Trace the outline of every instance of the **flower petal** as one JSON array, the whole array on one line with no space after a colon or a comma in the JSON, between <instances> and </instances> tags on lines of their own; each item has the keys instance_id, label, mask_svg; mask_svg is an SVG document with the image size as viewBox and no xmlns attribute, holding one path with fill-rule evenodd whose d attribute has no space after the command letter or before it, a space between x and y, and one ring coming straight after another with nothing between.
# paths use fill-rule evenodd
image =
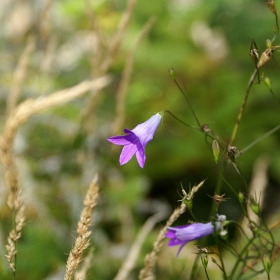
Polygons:
<instances>
[{"instance_id":1,"label":"flower petal","mask_svg":"<svg viewBox=\"0 0 280 280\"><path fill-rule=\"evenodd\" d=\"M138 140L138 138L134 133L129 130L126 129L124 130L127 134L128 132L128 135L114 136L107 138L108 141L114 144L119 145L127 145L133 143Z\"/></svg>"},{"instance_id":2,"label":"flower petal","mask_svg":"<svg viewBox=\"0 0 280 280\"><path fill-rule=\"evenodd\" d=\"M127 145L124 146L120 155L120 165L126 164L133 156L136 153L137 149L137 145L129 143L131 144Z\"/></svg>"},{"instance_id":3,"label":"flower petal","mask_svg":"<svg viewBox=\"0 0 280 280\"><path fill-rule=\"evenodd\" d=\"M180 252L181 252L182 248L187 244L187 242L183 244L182 244L179 249L176 255L176 257L178 257Z\"/></svg>"},{"instance_id":4,"label":"flower petal","mask_svg":"<svg viewBox=\"0 0 280 280\"><path fill-rule=\"evenodd\" d=\"M134 133L139 137L140 141L144 148L147 144L148 142L152 140L155 133L161 121L162 117L159 113L158 113L154 115L149 119L145 122L136 126L132 131Z\"/></svg>"},{"instance_id":5,"label":"flower petal","mask_svg":"<svg viewBox=\"0 0 280 280\"><path fill-rule=\"evenodd\" d=\"M170 238L176 238L176 231L175 231L169 227L168 226L169 230L165 233L165 237Z\"/></svg>"},{"instance_id":6,"label":"flower petal","mask_svg":"<svg viewBox=\"0 0 280 280\"><path fill-rule=\"evenodd\" d=\"M196 240L211 234L214 232L214 227L212 223L211 222L206 224L200 223L196 223L190 224L190 226L185 228L179 229L176 233L176 237L181 240L190 241Z\"/></svg>"},{"instance_id":7,"label":"flower petal","mask_svg":"<svg viewBox=\"0 0 280 280\"><path fill-rule=\"evenodd\" d=\"M138 144L140 145L137 145L139 149L138 149L136 153L136 157L140 167L143 168L144 168L144 164L145 164L146 157L144 149L140 143Z\"/></svg>"},{"instance_id":8,"label":"flower petal","mask_svg":"<svg viewBox=\"0 0 280 280\"><path fill-rule=\"evenodd\" d=\"M185 244L188 242L180 240L176 238L171 238L168 243L168 245L169 247L176 246L183 244Z\"/></svg>"}]
</instances>

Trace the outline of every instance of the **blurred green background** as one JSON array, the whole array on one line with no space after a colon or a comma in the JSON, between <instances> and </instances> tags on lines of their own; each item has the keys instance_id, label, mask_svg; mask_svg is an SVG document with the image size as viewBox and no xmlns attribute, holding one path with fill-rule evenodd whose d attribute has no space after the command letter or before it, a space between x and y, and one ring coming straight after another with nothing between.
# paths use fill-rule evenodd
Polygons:
<instances>
[{"instance_id":1,"label":"blurred green background","mask_svg":"<svg viewBox=\"0 0 280 280\"><path fill-rule=\"evenodd\" d=\"M124 127L131 129L158 111L168 110L190 125L197 125L187 104L169 74L169 68L174 67L179 83L189 98L201 123L207 123L225 142L229 141L254 65L249 56L251 38L255 39L261 54L266 48L266 40L272 38L275 18L263 0L173 0L151 1L143 0L137 2L130 21L108 73L112 78L111 84L99 93L91 110L85 114L90 95L33 117L21 127L15 142L15 151L26 206L27 222L18 245L17 268L17 279L62 279L66 260L76 235L75 230L82 208L82 202L89 183L97 171L100 184L100 199L93 218L92 244L95 249L92 266L87 279L113 279L134 239L146 218L162 207L177 207L182 183L185 189L207 178L203 188L196 195L194 201L194 211L199 218L208 220L212 200L208 195L214 196L218 176L217 167L202 134L184 126L166 113L162 124L145 150L147 158L144 170L139 167L135 158L122 167L118 162L121 147L113 148L106 138L112 136L112 124L116 116L116 93L119 86L126 59L137 35L150 17L155 16L156 22L137 48L132 73L125 97L125 116ZM0 74L0 100L1 112L0 121L2 128L6 120L6 101L13 84L13 73L30 36L35 38L35 48L30 58L19 101L46 95L61 89L73 86L81 81L97 77L93 60L103 59L98 56L98 31L102 38L101 53L105 54L126 8L127 1L73 1L21 1L1 1L0 8ZM271 79L276 101L264 83L253 85L245 112L234 144L241 150L268 131L279 124L279 109L276 102L279 98L280 82L279 54L275 52L273 58L259 71ZM279 145L280 135L278 131L257 144L237 159L237 163L245 178L250 181L253 165L257 158L264 154L269 158L268 185L264 195L264 213L268 220L279 211L280 152ZM192 262L186 266L184 256L175 260L176 250L165 248L158 265L157 279L186 279ZM3 266L7 267L4 248L7 235L11 227L11 215L6 206L7 189L1 176L1 255ZM230 219L240 220L241 211L227 186L223 186L222 192L232 199L220 205L220 211ZM136 279L146 253L150 251L163 221L147 238L130 279ZM243 190L242 180L229 164L226 177L236 190ZM178 223L186 223L191 217L186 212ZM190 260L194 258L191 246L183 250L188 251ZM11 273L7 268L7 280ZM280 43L277 37L274 44Z\"/></svg>"}]
</instances>

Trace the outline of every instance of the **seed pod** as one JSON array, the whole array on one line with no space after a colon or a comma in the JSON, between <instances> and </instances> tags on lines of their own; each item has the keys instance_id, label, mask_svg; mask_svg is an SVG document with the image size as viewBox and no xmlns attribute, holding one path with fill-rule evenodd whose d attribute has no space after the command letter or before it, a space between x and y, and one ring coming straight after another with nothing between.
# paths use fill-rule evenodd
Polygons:
<instances>
[{"instance_id":1,"label":"seed pod","mask_svg":"<svg viewBox=\"0 0 280 280\"><path fill-rule=\"evenodd\" d=\"M267 7L276 15L277 14L276 7L274 1L275 0L266 0Z\"/></svg>"},{"instance_id":2,"label":"seed pod","mask_svg":"<svg viewBox=\"0 0 280 280\"><path fill-rule=\"evenodd\" d=\"M257 65L257 67L258 69L262 67L265 64L271 59L272 55L276 48L275 46L271 46L262 53Z\"/></svg>"}]
</instances>

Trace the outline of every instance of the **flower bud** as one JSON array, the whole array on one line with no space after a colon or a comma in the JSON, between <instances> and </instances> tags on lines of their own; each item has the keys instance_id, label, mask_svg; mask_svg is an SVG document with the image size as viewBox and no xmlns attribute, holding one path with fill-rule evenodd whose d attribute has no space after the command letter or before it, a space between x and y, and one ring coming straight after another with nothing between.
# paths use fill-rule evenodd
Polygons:
<instances>
[{"instance_id":1,"label":"flower bud","mask_svg":"<svg viewBox=\"0 0 280 280\"><path fill-rule=\"evenodd\" d=\"M244 202L244 194L240 192L239 191L238 198L240 203L243 204Z\"/></svg>"},{"instance_id":2,"label":"flower bud","mask_svg":"<svg viewBox=\"0 0 280 280\"><path fill-rule=\"evenodd\" d=\"M253 212L258 216L260 215L260 208L258 204L251 204L250 206Z\"/></svg>"},{"instance_id":3,"label":"flower bud","mask_svg":"<svg viewBox=\"0 0 280 280\"><path fill-rule=\"evenodd\" d=\"M266 42L267 47L269 48L273 45L272 44L271 40L267 39Z\"/></svg>"},{"instance_id":4,"label":"flower bud","mask_svg":"<svg viewBox=\"0 0 280 280\"><path fill-rule=\"evenodd\" d=\"M220 231L219 234L221 238L221 239L226 240L227 240L228 235L228 231L224 229Z\"/></svg>"},{"instance_id":5,"label":"flower bud","mask_svg":"<svg viewBox=\"0 0 280 280\"><path fill-rule=\"evenodd\" d=\"M206 254L201 254L201 261L204 268L205 270L207 268L208 262L208 255Z\"/></svg>"},{"instance_id":6,"label":"flower bud","mask_svg":"<svg viewBox=\"0 0 280 280\"><path fill-rule=\"evenodd\" d=\"M269 89L270 90L272 90L270 79L267 77L266 78L265 76L264 81L266 85Z\"/></svg>"},{"instance_id":7,"label":"flower bud","mask_svg":"<svg viewBox=\"0 0 280 280\"><path fill-rule=\"evenodd\" d=\"M250 207L254 213L258 216L260 215L260 206L258 200L257 202L257 197L256 195L254 196L250 196L249 201Z\"/></svg>"},{"instance_id":8,"label":"flower bud","mask_svg":"<svg viewBox=\"0 0 280 280\"><path fill-rule=\"evenodd\" d=\"M216 163L218 163L220 151L220 148L218 142L215 140L213 140L212 147L212 149L214 157Z\"/></svg>"},{"instance_id":9,"label":"flower bud","mask_svg":"<svg viewBox=\"0 0 280 280\"><path fill-rule=\"evenodd\" d=\"M272 265L270 260L269 256L265 254L263 257L262 261L263 263L264 268L267 273L269 273Z\"/></svg>"},{"instance_id":10,"label":"flower bud","mask_svg":"<svg viewBox=\"0 0 280 280\"><path fill-rule=\"evenodd\" d=\"M171 68L170 71L169 71L172 78L175 79L175 72L173 68Z\"/></svg>"},{"instance_id":11,"label":"flower bud","mask_svg":"<svg viewBox=\"0 0 280 280\"><path fill-rule=\"evenodd\" d=\"M190 199L185 199L183 200L185 205L187 206L185 207L189 210L192 210L193 205L193 201L191 197Z\"/></svg>"}]
</instances>

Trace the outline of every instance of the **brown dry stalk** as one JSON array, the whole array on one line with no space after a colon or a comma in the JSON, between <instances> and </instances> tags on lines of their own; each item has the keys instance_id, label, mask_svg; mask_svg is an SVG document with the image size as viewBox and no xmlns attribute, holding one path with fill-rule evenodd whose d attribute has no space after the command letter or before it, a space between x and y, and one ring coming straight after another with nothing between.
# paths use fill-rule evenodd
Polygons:
<instances>
[{"instance_id":1,"label":"brown dry stalk","mask_svg":"<svg viewBox=\"0 0 280 280\"><path fill-rule=\"evenodd\" d=\"M97 184L97 176L91 182L84 201L84 208L81 214L80 220L78 223L77 230L78 236L76 239L75 244L70 253L67 261L66 268L66 272L63 280L70 280L72 277L75 270L78 266L82 259L83 253L84 251L90 244L89 236L91 235L91 231L89 229L91 222L93 210L97 203L99 187Z\"/></svg>"},{"instance_id":2,"label":"brown dry stalk","mask_svg":"<svg viewBox=\"0 0 280 280\"><path fill-rule=\"evenodd\" d=\"M19 194L16 199L14 213L15 211L15 224L14 228L10 231L8 238L8 243L6 246L7 251L7 255L6 256L10 266L15 273L16 270L16 266L15 259L17 252L17 248L16 250L17 245L17 241L21 236L21 232L25 221L25 217L24 213L25 207L23 203L22 196Z\"/></svg>"},{"instance_id":3,"label":"brown dry stalk","mask_svg":"<svg viewBox=\"0 0 280 280\"><path fill-rule=\"evenodd\" d=\"M140 272L139 276L139 280L151 280L155 279L153 271L153 269L156 263L158 256L158 255L164 244L165 238L165 234L167 230L166 226L171 226L179 217L186 209L186 205L182 202L179 208L175 209L166 223L166 224L161 230L153 246L153 251L145 256L145 263L144 267Z\"/></svg>"},{"instance_id":4,"label":"brown dry stalk","mask_svg":"<svg viewBox=\"0 0 280 280\"><path fill-rule=\"evenodd\" d=\"M114 135L118 133L123 124L125 116L125 96L132 72L135 54L136 51L139 45L143 39L150 30L154 24L155 22L155 17L151 17L146 23L143 27L142 29L137 36L135 41L132 47L127 56L127 57L124 70L122 74L122 78L116 95L116 116L115 120L113 124L112 134Z\"/></svg>"},{"instance_id":5,"label":"brown dry stalk","mask_svg":"<svg viewBox=\"0 0 280 280\"><path fill-rule=\"evenodd\" d=\"M35 37L31 36L30 36L26 44L26 46L20 58L13 75L13 82L10 93L9 94L7 102L7 115L10 115L12 111L15 107L18 101L21 92L22 84L26 76L27 68L28 64L30 60L30 57L33 52L35 48Z\"/></svg>"}]
</instances>

